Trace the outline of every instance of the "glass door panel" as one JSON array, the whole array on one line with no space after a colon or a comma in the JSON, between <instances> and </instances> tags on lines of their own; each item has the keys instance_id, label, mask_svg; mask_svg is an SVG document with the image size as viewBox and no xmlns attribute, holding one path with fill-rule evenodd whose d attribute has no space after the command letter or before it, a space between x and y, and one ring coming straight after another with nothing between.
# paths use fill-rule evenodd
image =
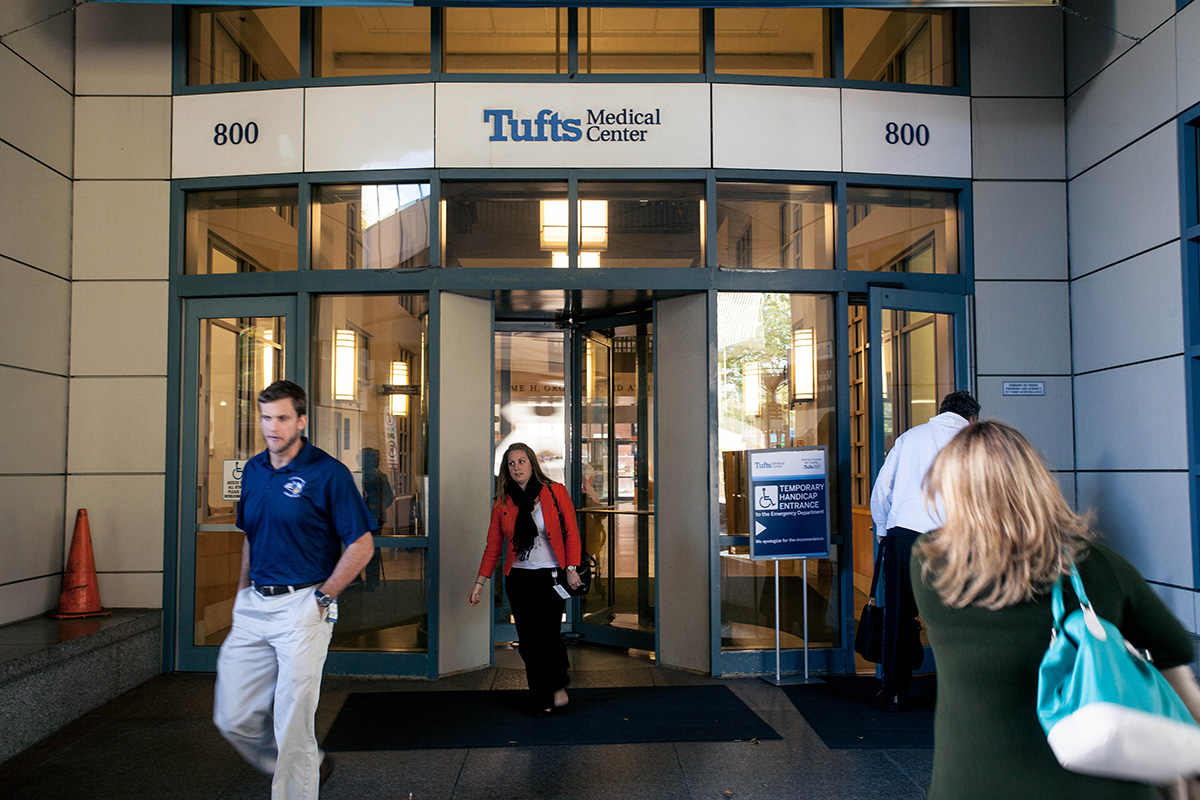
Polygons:
<instances>
[{"instance_id":1,"label":"glass door panel","mask_svg":"<svg viewBox=\"0 0 1200 800\"><path fill-rule=\"evenodd\" d=\"M232 619L232 607L240 572L243 535L235 526L242 465L265 446L258 426L257 395L265 386L284 377L294 360L294 345L289 336L294 300L264 297L232 300L189 301L184 333L183 450L181 469L181 508L195 511L181 515L179 639L180 665L184 668L205 668L215 663L216 649L228 632Z\"/></svg>"},{"instance_id":2,"label":"glass door panel","mask_svg":"<svg viewBox=\"0 0 1200 800\"><path fill-rule=\"evenodd\" d=\"M567 484L565 391L566 375L566 333L559 331L498 330L494 337L496 446L493 474L498 476L504 451L513 443L523 442L533 448L543 471L551 480ZM502 559L493 577L494 597L494 635L497 641L513 640L516 636L504 583Z\"/></svg>"},{"instance_id":3,"label":"glass door panel","mask_svg":"<svg viewBox=\"0 0 1200 800\"><path fill-rule=\"evenodd\" d=\"M965 324L965 298L961 297L874 287L870 290L867 312L851 309L852 424L868 430L870 436L853 440L855 479L852 501L854 506L854 583L856 591L855 608L861 607L869 591L875 544L869 507L870 487L896 437L936 416L942 397L967 385L967 348ZM863 377L863 361L868 363L869 384L854 383L855 375ZM867 328L866 349L853 346L857 340L861 345L863 321ZM869 672L873 667L859 660L858 667Z\"/></svg>"},{"instance_id":4,"label":"glass door panel","mask_svg":"<svg viewBox=\"0 0 1200 800\"><path fill-rule=\"evenodd\" d=\"M596 559L597 568L592 591L580 602L580 631L589 641L653 651L655 639L654 549L652 417L652 339L649 323L618 327L610 334L586 333L581 343L580 424L581 523L585 549Z\"/></svg>"}]
</instances>

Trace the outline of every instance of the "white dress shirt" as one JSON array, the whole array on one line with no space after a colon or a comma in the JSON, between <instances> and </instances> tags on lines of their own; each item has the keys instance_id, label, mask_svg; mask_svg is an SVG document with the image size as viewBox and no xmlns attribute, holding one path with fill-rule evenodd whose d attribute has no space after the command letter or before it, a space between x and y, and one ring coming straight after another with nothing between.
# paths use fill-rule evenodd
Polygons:
<instances>
[{"instance_id":1,"label":"white dress shirt","mask_svg":"<svg viewBox=\"0 0 1200 800\"><path fill-rule=\"evenodd\" d=\"M970 423L955 412L945 412L935 416L925 423L909 430L896 439L874 484L871 496L871 512L877 536L885 536L890 528L901 527L923 533L941 527L940 513L931 514L925 503L922 491L922 483L937 454L957 433Z\"/></svg>"}]
</instances>

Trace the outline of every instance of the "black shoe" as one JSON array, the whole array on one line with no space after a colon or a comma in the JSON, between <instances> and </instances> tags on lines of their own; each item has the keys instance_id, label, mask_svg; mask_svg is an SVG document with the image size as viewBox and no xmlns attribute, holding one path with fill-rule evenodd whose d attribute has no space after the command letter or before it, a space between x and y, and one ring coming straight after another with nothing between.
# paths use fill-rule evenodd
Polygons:
<instances>
[{"instance_id":1,"label":"black shoe","mask_svg":"<svg viewBox=\"0 0 1200 800\"><path fill-rule=\"evenodd\" d=\"M335 763L333 759L330 755L326 754L321 762L319 770L319 787L323 787L327 782L335 767Z\"/></svg>"},{"instance_id":2,"label":"black shoe","mask_svg":"<svg viewBox=\"0 0 1200 800\"><path fill-rule=\"evenodd\" d=\"M874 697L871 703L875 708L891 713L900 713L902 710L900 697L896 694L890 698L885 697L884 693L881 689Z\"/></svg>"},{"instance_id":3,"label":"black shoe","mask_svg":"<svg viewBox=\"0 0 1200 800\"><path fill-rule=\"evenodd\" d=\"M534 712L534 716L537 718L546 718L551 716L555 714L557 710L553 707L549 707L551 708L539 709Z\"/></svg>"}]
</instances>

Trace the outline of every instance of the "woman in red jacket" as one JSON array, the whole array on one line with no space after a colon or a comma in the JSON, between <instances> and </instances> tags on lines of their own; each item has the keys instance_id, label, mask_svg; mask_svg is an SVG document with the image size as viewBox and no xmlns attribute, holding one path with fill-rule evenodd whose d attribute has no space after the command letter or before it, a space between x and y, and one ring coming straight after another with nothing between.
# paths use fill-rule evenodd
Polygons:
<instances>
[{"instance_id":1,"label":"woman in red jacket","mask_svg":"<svg viewBox=\"0 0 1200 800\"><path fill-rule=\"evenodd\" d=\"M508 545L504 568L506 586L536 716L547 716L568 704L569 662L559 629L566 598L555 589L558 570L565 570L566 581L572 589L581 584L575 569L581 558L581 545L574 507L564 486L550 481L541 469L530 446L516 442L505 451L497 481L497 488L484 553L468 603L477 605L487 581L494 571L505 541Z\"/></svg>"}]
</instances>

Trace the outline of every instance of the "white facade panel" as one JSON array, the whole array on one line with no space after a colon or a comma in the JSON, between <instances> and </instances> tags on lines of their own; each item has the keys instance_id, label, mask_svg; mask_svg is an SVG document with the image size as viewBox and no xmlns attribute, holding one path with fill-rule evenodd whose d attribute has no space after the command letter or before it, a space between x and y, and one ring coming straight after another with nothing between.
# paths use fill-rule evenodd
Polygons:
<instances>
[{"instance_id":1,"label":"white facade panel","mask_svg":"<svg viewBox=\"0 0 1200 800\"><path fill-rule=\"evenodd\" d=\"M1197 45L1200 40L1200 4L1193 2L1180 11L1176 18L1175 44L1177 72L1176 84L1177 90L1177 111L1181 112L1200 102L1200 49Z\"/></svg>"},{"instance_id":2,"label":"white facade panel","mask_svg":"<svg viewBox=\"0 0 1200 800\"><path fill-rule=\"evenodd\" d=\"M370 86L309 88L305 90L304 166L307 172L420 168L431 168L434 163L434 87L430 83Z\"/></svg>"},{"instance_id":3,"label":"white facade panel","mask_svg":"<svg viewBox=\"0 0 1200 800\"><path fill-rule=\"evenodd\" d=\"M80 179L165 179L169 176L170 161L171 98L140 96L79 96L75 102L74 177Z\"/></svg>"},{"instance_id":4,"label":"white facade panel","mask_svg":"<svg viewBox=\"0 0 1200 800\"><path fill-rule=\"evenodd\" d=\"M1064 134L1065 115L1063 101L1058 98L985 98L972 100L973 154L973 173L976 178L1038 180L1066 178L1066 157Z\"/></svg>"},{"instance_id":5,"label":"white facade panel","mask_svg":"<svg viewBox=\"0 0 1200 800\"><path fill-rule=\"evenodd\" d=\"M71 372L72 376L95 375L165 375L167 370L168 281L76 281L71 292Z\"/></svg>"},{"instance_id":6,"label":"white facade panel","mask_svg":"<svg viewBox=\"0 0 1200 800\"><path fill-rule=\"evenodd\" d=\"M77 181L73 184L74 234L71 253L71 276L77 280L118 279L167 279L170 271L169 241L170 237L170 182L163 181Z\"/></svg>"},{"instance_id":7,"label":"white facade panel","mask_svg":"<svg viewBox=\"0 0 1200 800\"><path fill-rule=\"evenodd\" d=\"M1084 372L1180 353L1183 348L1183 320L1180 249L1176 244L1170 244L1078 279L1072 284L1071 305L1073 361L1076 371Z\"/></svg>"},{"instance_id":8,"label":"white facade panel","mask_svg":"<svg viewBox=\"0 0 1200 800\"><path fill-rule=\"evenodd\" d=\"M841 171L841 98L838 89L818 87L741 86L715 83L712 87L713 167L718 168Z\"/></svg>"},{"instance_id":9,"label":"white facade panel","mask_svg":"<svg viewBox=\"0 0 1200 800\"><path fill-rule=\"evenodd\" d=\"M1069 174L1075 176L1173 117L1176 111L1175 62L1175 25L1172 19L1067 99L1067 145Z\"/></svg>"},{"instance_id":10,"label":"white facade panel","mask_svg":"<svg viewBox=\"0 0 1200 800\"><path fill-rule=\"evenodd\" d=\"M8 475L0 477L0 516L4 521L7 536L0 536L0 583L10 583L62 571L64 548L57 532L62 531L64 514L63 503L65 478L61 475L30 476ZM160 526L159 537L161 542L162 531Z\"/></svg>"},{"instance_id":11,"label":"white facade panel","mask_svg":"<svg viewBox=\"0 0 1200 800\"><path fill-rule=\"evenodd\" d=\"M20 187L18 191L0 192L0 251L3 255L63 277L70 276L72 185L71 180L0 141L0 173L7 187Z\"/></svg>"},{"instance_id":12,"label":"white facade panel","mask_svg":"<svg viewBox=\"0 0 1200 800\"><path fill-rule=\"evenodd\" d=\"M71 422L67 462L70 473L162 473L165 465L166 377L107 377L103 378L72 378L69 408Z\"/></svg>"},{"instance_id":13,"label":"white facade panel","mask_svg":"<svg viewBox=\"0 0 1200 800\"><path fill-rule=\"evenodd\" d=\"M1063 96L1063 14L1060 8L979 8L971 10L970 41L971 90L974 96Z\"/></svg>"},{"instance_id":14,"label":"white facade panel","mask_svg":"<svg viewBox=\"0 0 1200 800\"><path fill-rule=\"evenodd\" d=\"M1187 447L1183 357L1175 357L1079 375L1075 379L1076 463L1079 470L1184 470L1187 465Z\"/></svg>"},{"instance_id":15,"label":"white facade panel","mask_svg":"<svg viewBox=\"0 0 1200 800\"><path fill-rule=\"evenodd\" d=\"M1066 281L1009 281L999 282L977 281L976 286L976 335L977 371L984 375L1040 375L1069 374L1071 370L1069 346L1070 334L1068 289Z\"/></svg>"},{"instance_id":16,"label":"white facade panel","mask_svg":"<svg viewBox=\"0 0 1200 800\"><path fill-rule=\"evenodd\" d=\"M0 117L0 138L64 174L71 174L72 158L74 112L73 99L67 90L47 78L37 70L5 48L0 47L0 107L4 110Z\"/></svg>"},{"instance_id":17,"label":"white facade panel","mask_svg":"<svg viewBox=\"0 0 1200 800\"><path fill-rule=\"evenodd\" d=\"M0 363L45 372L66 374L68 370L71 284L67 280L0 257L0 340Z\"/></svg>"},{"instance_id":18,"label":"white facade panel","mask_svg":"<svg viewBox=\"0 0 1200 800\"><path fill-rule=\"evenodd\" d=\"M68 409L68 378L27 370L0 366L0 416L8 422L0 427L0 474L60 474L65 471Z\"/></svg>"},{"instance_id":19,"label":"white facade panel","mask_svg":"<svg viewBox=\"0 0 1200 800\"><path fill-rule=\"evenodd\" d=\"M580 84L441 83L436 86L436 165L440 168L526 168L549 167L590 168L707 168L711 163L710 126L711 97L709 84Z\"/></svg>"},{"instance_id":20,"label":"white facade panel","mask_svg":"<svg viewBox=\"0 0 1200 800\"><path fill-rule=\"evenodd\" d=\"M1077 479L1080 509L1093 509L1097 516L1097 528L1102 534L1101 540L1121 553L1148 579L1184 586L1192 585L1191 531L1187 472L1080 472Z\"/></svg>"},{"instance_id":21,"label":"white facade panel","mask_svg":"<svg viewBox=\"0 0 1200 800\"><path fill-rule=\"evenodd\" d=\"M303 170L304 89L285 89L281 90L180 96L174 98L172 133L172 177L178 179L210 176L299 172Z\"/></svg>"},{"instance_id":22,"label":"white facade panel","mask_svg":"<svg viewBox=\"0 0 1200 800\"><path fill-rule=\"evenodd\" d=\"M981 419L1004 421L1021 431L1045 459L1050 469L1060 471L1074 469L1074 443L1072 433L1072 390L1070 377L1012 375L1001 377L979 377L977 384L977 398L981 405ZM1039 396L1003 396L1003 384L1007 381L1037 381L1044 384L1046 394Z\"/></svg>"},{"instance_id":23,"label":"white facade panel","mask_svg":"<svg viewBox=\"0 0 1200 800\"><path fill-rule=\"evenodd\" d=\"M1179 160L1176 126L1167 124L1068 183L1068 196L1070 264L1072 277L1077 277L1178 238L1180 234L1179 196Z\"/></svg>"},{"instance_id":24,"label":"white facade panel","mask_svg":"<svg viewBox=\"0 0 1200 800\"><path fill-rule=\"evenodd\" d=\"M842 90L842 134L843 170L854 172L967 178L971 177L971 133L970 98L960 96L857 90Z\"/></svg>"},{"instance_id":25,"label":"white facade panel","mask_svg":"<svg viewBox=\"0 0 1200 800\"><path fill-rule=\"evenodd\" d=\"M163 560L163 536L164 512L162 503L142 502L129 502L129 498L150 498L162 496L165 489L165 480L163 475L70 475L67 480L66 495L66 513L63 520L63 548L69 552L77 508L88 509L89 526L97 571L131 571L146 572L161 571Z\"/></svg>"},{"instance_id":26,"label":"white facade panel","mask_svg":"<svg viewBox=\"0 0 1200 800\"><path fill-rule=\"evenodd\" d=\"M170 5L124 5L95 3L77 9L76 46L76 94L133 95L170 95L172 87L172 9Z\"/></svg>"},{"instance_id":27,"label":"white facade panel","mask_svg":"<svg viewBox=\"0 0 1200 800\"><path fill-rule=\"evenodd\" d=\"M1066 182L980 181L973 184L975 275L977 279L1065 280L1068 276Z\"/></svg>"},{"instance_id":28,"label":"white facade panel","mask_svg":"<svg viewBox=\"0 0 1200 800\"><path fill-rule=\"evenodd\" d=\"M1176 12L1177 0L1076 0L1069 5L1084 16L1069 15L1064 20L1067 92L1072 93L1136 45L1134 39L1146 37Z\"/></svg>"}]
</instances>

